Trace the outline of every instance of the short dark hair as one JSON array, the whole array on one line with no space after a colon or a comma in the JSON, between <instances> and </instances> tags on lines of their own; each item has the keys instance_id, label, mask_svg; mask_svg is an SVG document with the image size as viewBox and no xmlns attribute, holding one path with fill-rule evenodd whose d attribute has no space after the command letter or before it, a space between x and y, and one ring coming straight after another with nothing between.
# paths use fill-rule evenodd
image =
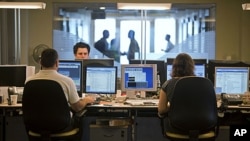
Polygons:
<instances>
[{"instance_id":1,"label":"short dark hair","mask_svg":"<svg viewBox=\"0 0 250 141\"><path fill-rule=\"evenodd\" d=\"M79 47L80 48L87 48L89 54L90 52L90 47L87 43L81 42L79 42L75 44L73 48L73 53L76 54Z\"/></svg>"},{"instance_id":2,"label":"short dark hair","mask_svg":"<svg viewBox=\"0 0 250 141\"><path fill-rule=\"evenodd\" d=\"M182 53L178 54L176 58L174 60L172 70L171 77L176 77L191 76L195 76L194 71L194 62L190 55L189 55L185 53Z\"/></svg>"},{"instance_id":3,"label":"short dark hair","mask_svg":"<svg viewBox=\"0 0 250 141\"><path fill-rule=\"evenodd\" d=\"M47 68L52 67L55 65L58 59L58 54L56 50L55 49L51 49L51 48L49 49L45 49L41 54L41 64L42 66Z\"/></svg>"}]
</instances>

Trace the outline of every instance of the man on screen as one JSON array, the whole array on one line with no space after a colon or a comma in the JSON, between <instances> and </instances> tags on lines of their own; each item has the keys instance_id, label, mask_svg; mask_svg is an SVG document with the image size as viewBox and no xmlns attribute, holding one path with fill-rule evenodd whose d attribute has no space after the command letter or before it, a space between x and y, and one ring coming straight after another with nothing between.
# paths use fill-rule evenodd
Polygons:
<instances>
[{"instance_id":1,"label":"man on screen","mask_svg":"<svg viewBox=\"0 0 250 141\"><path fill-rule=\"evenodd\" d=\"M82 42L79 42L75 44L73 48L73 51L75 59L88 59L89 57L90 50L90 46L86 43Z\"/></svg>"}]
</instances>

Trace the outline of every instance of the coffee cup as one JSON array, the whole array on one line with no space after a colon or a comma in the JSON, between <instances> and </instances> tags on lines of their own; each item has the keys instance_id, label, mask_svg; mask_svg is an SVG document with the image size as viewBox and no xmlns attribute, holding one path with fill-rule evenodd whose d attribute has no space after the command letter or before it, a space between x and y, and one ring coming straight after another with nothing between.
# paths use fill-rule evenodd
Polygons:
<instances>
[{"instance_id":1,"label":"coffee cup","mask_svg":"<svg viewBox=\"0 0 250 141\"><path fill-rule=\"evenodd\" d=\"M18 95L14 94L15 95L10 95L11 106L12 105L16 105L17 103Z\"/></svg>"}]
</instances>

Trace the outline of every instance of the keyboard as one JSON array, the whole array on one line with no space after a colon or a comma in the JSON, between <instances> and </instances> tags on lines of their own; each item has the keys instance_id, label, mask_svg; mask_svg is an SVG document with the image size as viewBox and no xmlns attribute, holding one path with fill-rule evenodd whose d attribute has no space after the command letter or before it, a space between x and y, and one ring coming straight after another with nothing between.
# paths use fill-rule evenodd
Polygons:
<instances>
[{"instance_id":1,"label":"keyboard","mask_svg":"<svg viewBox=\"0 0 250 141\"><path fill-rule=\"evenodd\" d=\"M235 95L231 94L224 94L222 98L223 103L227 105L239 105L243 103L243 101L241 97L239 96L241 95L233 94Z\"/></svg>"},{"instance_id":2,"label":"keyboard","mask_svg":"<svg viewBox=\"0 0 250 141\"><path fill-rule=\"evenodd\" d=\"M126 102L127 103L133 106L153 106L158 105L159 100L157 99L127 99Z\"/></svg>"},{"instance_id":3,"label":"keyboard","mask_svg":"<svg viewBox=\"0 0 250 141\"><path fill-rule=\"evenodd\" d=\"M250 104L240 104L242 105L238 105L241 107L250 107Z\"/></svg>"},{"instance_id":4,"label":"keyboard","mask_svg":"<svg viewBox=\"0 0 250 141\"><path fill-rule=\"evenodd\" d=\"M228 105L239 105L243 103L244 102L240 99L236 98L228 98L225 100L223 101Z\"/></svg>"}]
</instances>

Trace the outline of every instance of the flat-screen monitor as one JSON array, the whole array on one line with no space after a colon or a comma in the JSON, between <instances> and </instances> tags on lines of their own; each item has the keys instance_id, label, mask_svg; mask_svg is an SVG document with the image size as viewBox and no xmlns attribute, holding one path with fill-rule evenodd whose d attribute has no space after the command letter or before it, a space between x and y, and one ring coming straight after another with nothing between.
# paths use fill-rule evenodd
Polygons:
<instances>
[{"instance_id":1,"label":"flat-screen monitor","mask_svg":"<svg viewBox=\"0 0 250 141\"><path fill-rule=\"evenodd\" d=\"M207 60L205 59L193 59L195 64L195 75L201 77L207 77ZM171 79L172 66L173 62L174 59L167 59L166 68L167 80Z\"/></svg>"},{"instance_id":2,"label":"flat-screen monitor","mask_svg":"<svg viewBox=\"0 0 250 141\"><path fill-rule=\"evenodd\" d=\"M83 62L83 68L87 66L114 66L114 59L112 58L103 58L99 59L75 59Z\"/></svg>"},{"instance_id":3,"label":"flat-screen monitor","mask_svg":"<svg viewBox=\"0 0 250 141\"><path fill-rule=\"evenodd\" d=\"M0 65L0 86L9 86L24 87L25 81L28 76L34 74L34 69L33 72L28 68L31 66L21 65Z\"/></svg>"},{"instance_id":4,"label":"flat-screen monitor","mask_svg":"<svg viewBox=\"0 0 250 141\"><path fill-rule=\"evenodd\" d=\"M88 94L116 94L117 88L117 67L115 66L86 66L85 75L85 87L84 85L85 90L84 92Z\"/></svg>"},{"instance_id":5,"label":"flat-screen monitor","mask_svg":"<svg viewBox=\"0 0 250 141\"><path fill-rule=\"evenodd\" d=\"M215 73L215 67L248 67L249 65L240 61L228 60L208 60L207 69L207 75L208 79L210 79L212 83L214 83Z\"/></svg>"},{"instance_id":6,"label":"flat-screen monitor","mask_svg":"<svg viewBox=\"0 0 250 141\"><path fill-rule=\"evenodd\" d=\"M159 75L160 79L160 84L162 85L166 80L166 64L164 60L132 60L134 59L130 60L129 64L156 64L157 66L157 75Z\"/></svg>"},{"instance_id":7,"label":"flat-screen monitor","mask_svg":"<svg viewBox=\"0 0 250 141\"><path fill-rule=\"evenodd\" d=\"M81 98L82 94L82 61L72 60L59 60L58 72L61 74L62 74L71 78L74 82L76 86L78 94Z\"/></svg>"},{"instance_id":8,"label":"flat-screen monitor","mask_svg":"<svg viewBox=\"0 0 250 141\"><path fill-rule=\"evenodd\" d=\"M226 93L227 94L243 94L248 91L249 83L249 67L215 67L215 76L214 85L216 94Z\"/></svg>"},{"instance_id":9,"label":"flat-screen monitor","mask_svg":"<svg viewBox=\"0 0 250 141\"><path fill-rule=\"evenodd\" d=\"M82 61L82 76L83 84L82 82L83 92L86 93L86 84L84 80L86 80L86 67L89 66L97 67L110 66L114 66L114 59L112 58L102 58L98 59L77 59L75 60Z\"/></svg>"},{"instance_id":10,"label":"flat-screen monitor","mask_svg":"<svg viewBox=\"0 0 250 141\"><path fill-rule=\"evenodd\" d=\"M157 65L155 64L124 64L122 65L121 66L121 90L126 91L157 91Z\"/></svg>"}]
</instances>

